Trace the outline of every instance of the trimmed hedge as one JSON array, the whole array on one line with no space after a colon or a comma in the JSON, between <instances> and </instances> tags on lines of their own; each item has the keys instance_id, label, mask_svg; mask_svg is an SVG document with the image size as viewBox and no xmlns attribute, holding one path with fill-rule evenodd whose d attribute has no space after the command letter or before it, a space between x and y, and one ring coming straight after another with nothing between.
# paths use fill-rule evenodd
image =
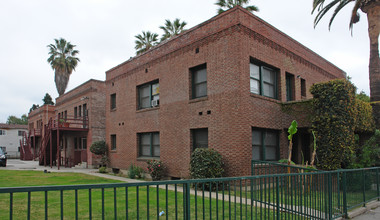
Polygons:
<instances>
[{"instance_id":1,"label":"trimmed hedge","mask_svg":"<svg viewBox=\"0 0 380 220\"><path fill-rule=\"evenodd\" d=\"M222 157L219 152L215 151L214 149L206 148L196 148L192 154L191 156L190 167L190 175L192 179L215 178L222 177L224 172Z\"/></svg>"},{"instance_id":2,"label":"trimmed hedge","mask_svg":"<svg viewBox=\"0 0 380 220\"><path fill-rule=\"evenodd\" d=\"M355 93L356 89L354 85L345 79L339 79L324 83L314 84L309 91L314 95L313 104L313 111L314 117L312 121L312 127L316 134L317 144L318 148L317 149L318 160L317 167L323 170L334 170L342 168L342 165L349 163L349 159L354 151L355 142L354 135L357 113Z\"/></svg>"}]
</instances>

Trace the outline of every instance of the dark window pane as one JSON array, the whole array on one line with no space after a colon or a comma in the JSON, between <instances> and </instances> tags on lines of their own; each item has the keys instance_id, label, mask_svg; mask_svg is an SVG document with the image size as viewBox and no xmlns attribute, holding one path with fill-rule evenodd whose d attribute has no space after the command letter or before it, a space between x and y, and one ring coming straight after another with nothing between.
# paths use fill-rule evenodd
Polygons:
<instances>
[{"instance_id":1,"label":"dark window pane","mask_svg":"<svg viewBox=\"0 0 380 220\"><path fill-rule=\"evenodd\" d=\"M111 150L116 150L116 135L111 135Z\"/></svg>"},{"instance_id":2,"label":"dark window pane","mask_svg":"<svg viewBox=\"0 0 380 220\"><path fill-rule=\"evenodd\" d=\"M207 148L208 146L208 129L196 129L194 130L193 131L193 137L194 145L194 149L197 148Z\"/></svg>"},{"instance_id":3,"label":"dark window pane","mask_svg":"<svg viewBox=\"0 0 380 220\"><path fill-rule=\"evenodd\" d=\"M194 90L195 88L195 97L200 97L207 96L207 85L206 83L202 83L202 84L195 85Z\"/></svg>"}]
</instances>

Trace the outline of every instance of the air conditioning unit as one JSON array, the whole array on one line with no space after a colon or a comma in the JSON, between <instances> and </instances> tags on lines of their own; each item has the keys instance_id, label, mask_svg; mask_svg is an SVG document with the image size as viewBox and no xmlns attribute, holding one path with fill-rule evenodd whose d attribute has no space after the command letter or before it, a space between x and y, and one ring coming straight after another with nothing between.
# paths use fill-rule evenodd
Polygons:
<instances>
[{"instance_id":1,"label":"air conditioning unit","mask_svg":"<svg viewBox=\"0 0 380 220\"><path fill-rule=\"evenodd\" d=\"M160 105L159 104L159 100L152 100L151 103L153 107Z\"/></svg>"}]
</instances>

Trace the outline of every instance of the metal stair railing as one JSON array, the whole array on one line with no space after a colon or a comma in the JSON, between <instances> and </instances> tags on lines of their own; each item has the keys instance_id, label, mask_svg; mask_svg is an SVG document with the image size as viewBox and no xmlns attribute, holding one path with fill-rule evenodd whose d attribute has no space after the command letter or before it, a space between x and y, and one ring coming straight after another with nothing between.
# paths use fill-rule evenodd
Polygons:
<instances>
[{"instance_id":1,"label":"metal stair railing","mask_svg":"<svg viewBox=\"0 0 380 220\"><path fill-rule=\"evenodd\" d=\"M49 144L51 131L52 127L52 118L50 118L48 123L49 124L45 125L45 129L42 135L42 139L41 146L39 150L39 152L37 156L39 157L39 162L41 165L43 158L47 156L45 154L47 145Z\"/></svg>"}]
</instances>

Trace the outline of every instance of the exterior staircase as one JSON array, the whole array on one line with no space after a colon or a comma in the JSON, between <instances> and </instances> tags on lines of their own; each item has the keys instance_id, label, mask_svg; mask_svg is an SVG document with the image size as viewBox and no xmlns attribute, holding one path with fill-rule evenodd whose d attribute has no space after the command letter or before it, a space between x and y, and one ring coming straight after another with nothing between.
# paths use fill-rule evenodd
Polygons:
<instances>
[{"instance_id":1,"label":"exterior staircase","mask_svg":"<svg viewBox=\"0 0 380 220\"><path fill-rule=\"evenodd\" d=\"M24 133L21 140L20 141L20 159L23 160L33 160L33 158L31 146L31 141L30 132L27 136L27 134L25 131Z\"/></svg>"},{"instance_id":2,"label":"exterior staircase","mask_svg":"<svg viewBox=\"0 0 380 220\"><path fill-rule=\"evenodd\" d=\"M40 148L37 156L39 157L39 165L46 165L48 160L49 163L50 155L47 155L46 152L47 149L50 144L50 140L52 129L52 118L50 118L48 123L45 127L44 131L42 135L42 139L41 146Z\"/></svg>"}]
</instances>

